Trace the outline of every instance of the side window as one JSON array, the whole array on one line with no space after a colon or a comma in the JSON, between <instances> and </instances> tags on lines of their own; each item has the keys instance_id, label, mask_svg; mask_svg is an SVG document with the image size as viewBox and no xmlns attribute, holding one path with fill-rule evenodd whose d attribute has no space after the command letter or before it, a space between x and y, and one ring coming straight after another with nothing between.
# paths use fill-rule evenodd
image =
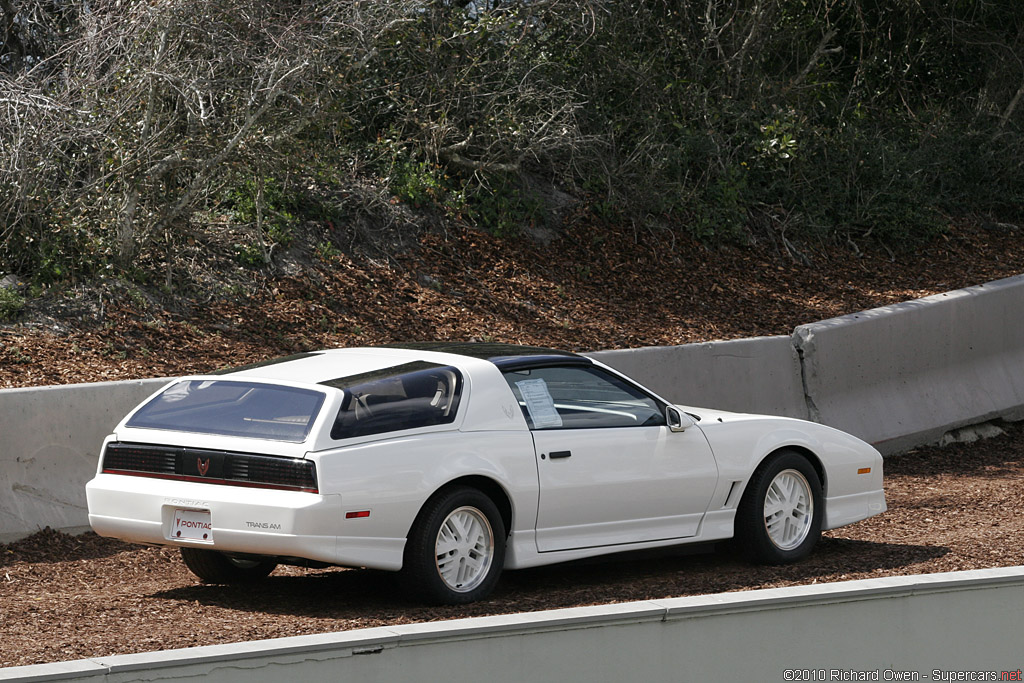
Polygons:
<instances>
[{"instance_id":1,"label":"side window","mask_svg":"<svg viewBox=\"0 0 1024 683\"><path fill-rule=\"evenodd\" d=\"M345 395L331 432L332 439L341 439L450 423L455 420L462 389L462 376L456 368L424 362L415 362L323 383L343 390Z\"/></svg>"},{"instance_id":2,"label":"side window","mask_svg":"<svg viewBox=\"0 0 1024 683\"><path fill-rule=\"evenodd\" d=\"M637 388L613 375L595 367L550 367L508 371L504 375L516 398L531 429L567 429L652 426L665 424L664 409L658 402Z\"/></svg>"}]
</instances>

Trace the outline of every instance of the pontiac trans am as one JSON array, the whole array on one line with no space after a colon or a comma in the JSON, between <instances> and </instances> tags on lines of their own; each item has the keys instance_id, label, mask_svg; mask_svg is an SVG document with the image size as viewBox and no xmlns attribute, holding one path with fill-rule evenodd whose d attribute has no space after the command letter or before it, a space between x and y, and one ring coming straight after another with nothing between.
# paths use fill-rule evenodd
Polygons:
<instances>
[{"instance_id":1,"label":"pontiac trans am","mask_svg":"<svg viewBox=\"0 0 1024 683\"><path fill-rule=\"evenodd\" d=\"M140 543L177 547L190 570L207 583L249 581L265 577L279 564L364 567L396 571L402 585L424 602L454 604L479 600L493 589L503 569L517 569L618 552L728 539L753 562L790 563L810 554L821 533L885 511L881 457L871 446L834 428L793 419L732 413L672 404L600 362L568 352L500 344L422 343L387 347L340 349L302 354L218 374L184 377L171 383L127 415L103 444L96 476L86 485L90 523L98 534Z\"/></svg>"}]
</instances>

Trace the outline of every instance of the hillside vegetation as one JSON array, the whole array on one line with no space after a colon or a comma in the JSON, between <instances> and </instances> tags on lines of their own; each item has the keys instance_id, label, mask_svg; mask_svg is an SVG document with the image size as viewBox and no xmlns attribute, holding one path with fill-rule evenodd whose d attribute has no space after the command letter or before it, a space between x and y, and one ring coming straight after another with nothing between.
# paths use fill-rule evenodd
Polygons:
<instances>
[{"instance_id":1,"label":"hillside vegetation","mask_svg":"<svg viewBox=\"0 0 1024 683\"><path fill-rule=\"evenodd\" d=\"M770 240L795 255L803 244L837 240L855 252L874 242L895 251L920 244L949 226L949 216L976 215L997 223L1020 220L1024 181L1021 100L1024 90L1024 6L1013 0L812 0L804 3L751 0L477 0L311 0L269 3L256 0L98 0L0 0L0 269L41 285L81 281L106 272L139 282L166 273L166 288L180 287L169 256L214 234L229 241L237 264L261 268L294 240L301 224L321 230L314 240L322 252L363 242L412 240L426 228L478 227L497 235L553 231L584 215L598 240L604 224L636 226L709 242Z\"/></svg>"}]
</instances>

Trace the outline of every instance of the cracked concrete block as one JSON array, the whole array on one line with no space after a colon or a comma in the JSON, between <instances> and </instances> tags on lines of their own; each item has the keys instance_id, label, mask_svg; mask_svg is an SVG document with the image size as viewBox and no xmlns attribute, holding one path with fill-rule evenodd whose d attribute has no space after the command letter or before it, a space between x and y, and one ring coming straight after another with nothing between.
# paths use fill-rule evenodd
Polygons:
<instances>
[{"instance_id":1,"label":"cracked concrete block","mask_svg":"<svg viewBox=\"0 0 1024 683\"><path fill-rule=\"evenodd\" d=\"M1024 275L797 327L792 341L803 361L805 391L811 418L851 433L875 445L884 455L937 440L953 429L1002 417L1012 420L1024 417Z\"/></svg>"}]
</instances>

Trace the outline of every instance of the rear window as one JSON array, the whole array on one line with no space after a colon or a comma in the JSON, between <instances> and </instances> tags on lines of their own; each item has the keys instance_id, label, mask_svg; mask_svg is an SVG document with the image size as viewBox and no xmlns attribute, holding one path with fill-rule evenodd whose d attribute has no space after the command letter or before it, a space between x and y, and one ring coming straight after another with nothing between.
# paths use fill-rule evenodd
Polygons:
<instances>
[{"instance_id":1,"label":"rear window","mask_svg":"<svg viewBox=\"0 0 1024 683\"><path fill-rule=\"evenodd\" d=\"M418 361L322 383L343 390L345 395L330 436L336 440L408 429L446 424L455 420L462 389L462 376L456 368L423 361Z\"/></svg>"},{"instance_id":2,"label":"rear window","mask_svg":"<svg viewBox=\"0 0 1024 683\"><path fill-rule=\"evenodd\" d=\"M220 380L186 380L174 384L143 406L127 423L129 427L157 429L296 442L305 441L325 398L325 393L312 390L248 382Z\"/></svg>"}]
</instances>

